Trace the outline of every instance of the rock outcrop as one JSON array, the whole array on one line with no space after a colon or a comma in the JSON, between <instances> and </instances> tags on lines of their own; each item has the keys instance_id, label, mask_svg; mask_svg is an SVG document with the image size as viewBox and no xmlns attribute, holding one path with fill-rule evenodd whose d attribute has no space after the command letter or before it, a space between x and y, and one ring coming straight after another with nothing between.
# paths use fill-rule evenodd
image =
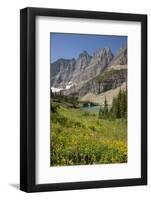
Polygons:
<instances>
[{"instance_id":1,"label":"rock outcrop","mask_svg":"<svg viewBox=\"0 0 151 200\"><path fill-rule=\"evenodd\" d=\"M110 48L102 48L104 49L99 49L95 51L93 56L91 56L86 52L88 51L83 51L79 56L77 60L73 59L60 59L55 62L51 64L51 87L56 88L61 88L64 90L69 89L72 87L79 88L81 87L88 81L100 74L103 69L108 66L108 65L111 61L113 59L113 55Z\"/></svg>"},{"instance_id":2,"label":"rock outcrop","mask_svg":"<svg viewBox=\"0 0 151 200\"><path fill-rule=\"evenodd\" d=\"M119 88L126 85L127 79L127 45L118 50L115 56L113 54L110 48L105 48L99 49L94 52L93 56L90 56L86 50L82 52L77 59L71 58L73 59L60 59L55 62L51 64L51 88L52 92L58 92L62 91L63 95L75 95L79 97L79 99L83 100L92 101L92 96L95 100L92 102L96 103L104 101L104 95L108 95L110 103L112 100L112 94L116 94Z\"/></svg>"},{"instance_id":3,"label":"rock outcrop","mask_svg":"<svg viewBox=\"0 0 151 200\"><path fill-rule=\"evenodd\" d=\"M110 63L109 66L124 65L128 64L127 63L127 45L124 46L118 50L118 51Z\"/></svg>"}]
</instances>

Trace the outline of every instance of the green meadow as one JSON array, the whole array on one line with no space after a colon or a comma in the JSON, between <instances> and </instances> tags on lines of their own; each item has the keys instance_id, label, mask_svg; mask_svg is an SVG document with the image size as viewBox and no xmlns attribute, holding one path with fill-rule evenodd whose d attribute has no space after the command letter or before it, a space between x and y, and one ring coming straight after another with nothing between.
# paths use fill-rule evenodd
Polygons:
<instances>
[{"instance_id":1,"label":"green meadow","mask_svg":"<svg viewBox=\"0 0 151 200\"><path fill-rule=\"evenodd\" d=\"M119 163L123 163L127 162L127 122L126 118L118 118L120 119L112 118L99 118L98 115L99 111L99 107L95 107L87 109L82 108L74 106L69 106L69 104L55 102L55 107L53 106L51 117L51 134L50 139L51 143L50 148L51 155L50 160L50 165L53 166L83 165L90 164L98 164Z\"/></svg>"}]
</instances>

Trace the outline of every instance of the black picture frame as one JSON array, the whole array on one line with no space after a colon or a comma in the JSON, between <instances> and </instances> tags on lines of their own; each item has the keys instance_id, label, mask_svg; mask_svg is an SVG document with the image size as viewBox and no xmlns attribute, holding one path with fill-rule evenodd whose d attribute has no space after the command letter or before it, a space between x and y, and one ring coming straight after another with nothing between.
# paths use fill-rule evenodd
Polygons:
<instances>
[{"instance_id":1,"label":"black picture frame","mask_svg":"<svg viewBox=\"0 0 151 200\"><path fill-rule=\"evenodd\" d=\"M35 8L29 7L27 8L21 9L20 14L20 190L27 192L40 192L49 191L81 189L99 188L112 187L131 186L136 185L147 185L147 15L139 14L114 13L108 12L102 12L70 10L57 9L39 8ZM35 92L35 80L36 78L35 73L36 69L35 60L35 20L37 16L47 16L62 17L75 18L92 19L111 20L137 22L141 22L141 91L141 156L141 178L110 180L91 181L85 182L56 183L48 184L36 184L35 179L36 165L35 160L35 156L36 152L35 147L36 143L35 142L36 133L35 124L35 103L36 99Z\"/></svg>"}]
</instances>

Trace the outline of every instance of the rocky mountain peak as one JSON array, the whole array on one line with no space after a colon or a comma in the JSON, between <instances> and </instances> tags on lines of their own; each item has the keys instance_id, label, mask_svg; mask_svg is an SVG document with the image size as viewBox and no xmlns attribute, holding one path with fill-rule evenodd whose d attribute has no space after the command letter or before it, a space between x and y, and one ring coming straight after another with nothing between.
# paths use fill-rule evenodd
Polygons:
<instances>
[{"instance_id":1,"label":"rocky mountain peak","mask_svg":"<svg viewBox=\"0 0 151 200\"><path fill-rule=\"evenodd\" d=\"M122 65L126 65L127 63L127 45L126 45L122 47L118 50L113 59L109 65L110 66Z\"/></svg>"},{"instance_id":2,"label":"rocky mountain peak","mask_svg":"<svg viewBox=\"0 0 151 200\"><path fill-rule=\"evenodd\" d=\"M102 67L106 66L110 63L113 58L113 54L110 48L100 48L96 50L93 55L91 62L92 63L100 64Z\"/></svg>"},{"instance_id":3,"label":"rocky mountain peak","mask_svg":"<svg viewBox=\"0 0 151 200\"><path fill-rule=\"evenodd\" d=\"M61 58L59 59L53 63L51 65L51 72L52 76L54 76L58 74L58 73L67 69L68 68L73 68L75 64L76 60L74 58L72 59L65 59Z\"/></svg>"},{"instance_id":4,"label":"rocky mountain peak","mask_svg":"<svg viewBox=\"0 0 151 200\"><path fill-rule=\"evenodd\" d=\"M113 58L113 56L112 52L110 48L100 48L98 49L94 52L93 57L100 57L108 55L111 55Z\"/></svg>"},{"instance_id":5,"label":"rocky mountain peak","mask_svg":"<svg viewBox=\"0 0 151 200\"><path fill-rule=\"evenodd\" d=\"M84 51L80 53L78 59L80 59L84 57L90 57L90 56L86 50L82 50Z\"/></svg>"},{"instance_id":6,"label":"rocky mountain peak","mask_svg":"<svg viewBox=\"0 0 151 200\"><path fill-rule=\"evenodd\" d=\"M127 46L123 46L125 47L120 48L116 55L114 56L110 48L102 48L98 49L94 52L93 56L89 55L87 51L85 50L79 54L78 58L76 60L75 58L69 59L64 59L62 58L51 64L51 86L54 88L62 88L60 89L64 91L64 94L68 94L77 92L80 88L85 88L81 90L80 94L86 94L87 90L91 88L92 88L92 92L95 87L91 84L91 80L95 80L95 76L96 77L109 67L112 66L118 65L122 65L127 62ZM125 80L125 70L124 72L123 79L120 80ZM91 85L87 85L84 87L84 85L89 82L90 84ZM97 83L98 85L97 81L93 81ZM109 83L105 83L103 84L107 84ZM99 91L101 91L100 88ZM104 87L106 86L101 86Z\"/></svg>"},{"instance_id":7,"label":"rocky mountain peak","mask_svg":"<svg viewBox=\"0 0 151 200\"><path fill-rule=\"evenodd\" d=\"M91 57L85 49L79 56L77 60L77 64L80 68L86 66L90 63Z\"/></svg>"}]
</instances>

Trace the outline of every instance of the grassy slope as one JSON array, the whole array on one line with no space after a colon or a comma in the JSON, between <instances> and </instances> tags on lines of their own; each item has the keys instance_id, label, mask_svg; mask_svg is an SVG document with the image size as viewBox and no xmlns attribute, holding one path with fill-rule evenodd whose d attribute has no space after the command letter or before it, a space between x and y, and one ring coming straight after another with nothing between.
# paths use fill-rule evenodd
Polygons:
<instances>
[{"instance_id":1,"label":"grassy slope","mask_svg":"<svg viewBox=\"0 0 151 200\"><path fill-rule=\"evenodd\" d=\"M70 108L66 108L62 106L59 108L57 113L53 113L51 117L52 122L51 123L52 127L51 128L51 166L72 165L96 164L114 163L120 163L127 162L127 125L126 120L122 119L110 120L98 119L97 115L88 113L80 109Z\"/></svg>"}]
</instances>

